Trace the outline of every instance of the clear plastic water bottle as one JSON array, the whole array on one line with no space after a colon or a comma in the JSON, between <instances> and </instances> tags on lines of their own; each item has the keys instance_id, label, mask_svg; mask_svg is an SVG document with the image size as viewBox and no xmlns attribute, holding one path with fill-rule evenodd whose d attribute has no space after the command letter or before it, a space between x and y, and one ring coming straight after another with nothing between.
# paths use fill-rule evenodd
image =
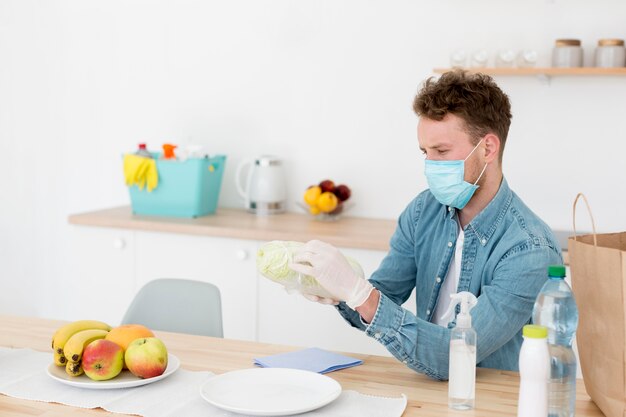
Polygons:
<instances>
[{"instance_id":1,"label":"clear plastic water bottle","mask_svg":"<svg viewBox=\"0 0 626 417\"><path fill-rule=\"evenodd\" d=\"M553 265L548 268L549 279L542 288L534 305L533 314L533 322L538 325L545 326L548 330L548 339L551 369L549 383L548 406L548 417L574 417L575 409L576 381L577 362L572 346L578 323L578 312L574 296L570 287L564 280L565 276L565 267L561 265Z\"/></svg>"}]
</instances>

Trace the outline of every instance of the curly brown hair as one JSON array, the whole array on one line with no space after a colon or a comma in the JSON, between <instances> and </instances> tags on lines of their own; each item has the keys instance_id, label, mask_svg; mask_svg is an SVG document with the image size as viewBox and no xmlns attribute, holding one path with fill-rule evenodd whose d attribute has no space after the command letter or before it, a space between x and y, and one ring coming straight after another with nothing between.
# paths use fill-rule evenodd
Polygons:
<instances>
[{"instance_id":1,"label":"curly brown hair","mask_svg":"<svg viewBox=\"0 0 626 417\"><path fill-rule=\"evenodd\" d=\"M413 100L413 109L418 116L438 121L442 120L447 114L452 114L462 119L465 123L467 131L471 138L473 144L477 144L480 139L490 132L499 137L501 143L499 157L501 161L512 117L510 101L507 95L501 90L490 76L478 73L472 73L462 70L453 70L443 74L437 80L433 77L428 78Z\"/></svg>"}]
</instances>

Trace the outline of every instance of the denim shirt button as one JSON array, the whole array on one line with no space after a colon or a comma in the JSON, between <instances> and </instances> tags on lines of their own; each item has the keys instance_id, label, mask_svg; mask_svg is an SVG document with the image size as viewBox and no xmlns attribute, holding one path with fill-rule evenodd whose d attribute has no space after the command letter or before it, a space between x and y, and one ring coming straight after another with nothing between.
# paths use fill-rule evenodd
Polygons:
<instances>
[{"instance_id":1,"label":"denim shirt button","mask_svg":"<svg viewBox=\"0 0 626 417\"><path fill-rule=\"evenodd\" d=\"M374 338L376 339L380 339L381 338L381 334L378 332L374 334Z\"/></svg>"},{"instance_id":2,"label":"denim shirt button","mask_svg":"<svg viewBox=\"0 0 626 417\"><path fill-rule=\"evenodd\" d=\"M451 212L452 208L450 207L448 207L448 212Z\"/></svg>"},{"instance_id":3,"label":"denim shirt button","mask_svg":"<svg viewBox=\"0 0 626 417\"><path fill-rule=\"evenodd\" d=\"M447 245L449 246L447 247L452 247L453 246L453 242L449 241Z\"/></svg>"},{"instance_id":4,"label":"denim shirt button","mask_svg":"<svg viewBox=\"0 0 626 417\"><path fill-rule=\"evenodd\" d=\"M427 311L426 309L426 314L429 315L430 315L431 311L429 308Z\"/></svg>"},{"instance_id":5,"label":"denim shirt button","mask_svg":"<svg viewBox=\"0 0 626 417\"><path fill-rule=\"evenodd\" d=\"M403 360L403 363L406 364L409 362L407 360Z\"/></svg>"},{"instance_id":6,"label":"denim shirt button","mask_svg":"<svg viewBox=\"0 0 626 417\"><path fill-rule=\"evenodd\" d=\"M436 277L436 282L439 283L441 282L441 278L440 277Z\"/></svg>"},{"instance_id":7,"label":"denim shirt button","mask_svg":"<svg viewBox=\"0 0 626 417\"><path fill-rule=\"evenodd\" d=\"M481 242L483 246L486 245L487 241L487 240L483 238L481 241Z\"/></svg>"}]
</instances>

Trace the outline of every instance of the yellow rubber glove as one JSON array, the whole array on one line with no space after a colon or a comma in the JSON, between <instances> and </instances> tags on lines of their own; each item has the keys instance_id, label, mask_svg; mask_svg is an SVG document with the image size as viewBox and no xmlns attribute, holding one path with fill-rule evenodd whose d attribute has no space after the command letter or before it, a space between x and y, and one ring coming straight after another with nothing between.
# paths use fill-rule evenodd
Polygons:
<instances>
[{"instance_id":1,"label":"yellow rubber glove","mask_svg":"<svg viewBox=\"0 0 626 417\"><path fill-rule=\"evenodd\" d=\"M137 185L141 191L147 185L148 192L153 190L158 184L158 174L156 166L156 162L154 159L132 154L125 154L124 157L123 163L125 182L127 186Z\"/></svg>"},{"instance_id":2,"label":"yellow rubber glove","mask_svg":"<svg viewBox=\"0 0 626 417\"><path fill-rule=\"evenodd\" d=\"M148 163L146 165L146 173L144 178L146 179L146 184L148 192L150 192L158 186L158 173L156 165L156 161L153 159L148 159Z\"/></svg>"}]
</instances>

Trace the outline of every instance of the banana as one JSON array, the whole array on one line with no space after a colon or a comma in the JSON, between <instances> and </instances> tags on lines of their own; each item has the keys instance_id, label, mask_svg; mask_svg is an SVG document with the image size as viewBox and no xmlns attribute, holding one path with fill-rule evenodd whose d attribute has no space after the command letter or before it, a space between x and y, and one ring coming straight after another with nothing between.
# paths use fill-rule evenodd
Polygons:
<instances>
[{"instance_id":1,"label":"banana","mask_svg":"<svg viewBox=\"0 0 626 417\"><path fill-rule=\"evenodd\" d=\"M59 354L59 353L55 351L53 355L54 355L54 363L58 366L66 366L67 361L68 362L64 354Z\"/></svg>"},{"instance_id":2,"label":"banana","mask_svg":"<svg viewBox=\"0 0 626 417\"><path fill-rule=\"evenodd\" d=\"M66 342L63 349L63 353L68 362L79 362L82 356L83 349L90 343L95 340L104 338L108 332L107 330L99 329L91 329L87 330L83 330L73 334Z\"/></svg>"},{"instance_id":3,"label":"banana","mask_svg":"<svg viewBox=\"0 0 626 417\"><path fill-rule=\"evenodd\" d=\"M65 325L58 329L56 333L54 334L52 342L52 347L55 353L55 363L60 364L58 363L64 364L60 358L64 355L63 350L65 345L72 335L82 330L95 329L100 329L109 331L112 328L107 324L100 321L90 320L79 320Z\"/></svg>"},{"instance_id":4,"label":"banana","mask_svg":"<svg viewBox=\"0 0 626 417\"><path fill-rule=\"evenodd\" d=\"M83 367L81 362L76 362L68 361L66 365L66 373L70 376L75 377L79 376L84 373Z\"/></svg>"}]
</instances>

